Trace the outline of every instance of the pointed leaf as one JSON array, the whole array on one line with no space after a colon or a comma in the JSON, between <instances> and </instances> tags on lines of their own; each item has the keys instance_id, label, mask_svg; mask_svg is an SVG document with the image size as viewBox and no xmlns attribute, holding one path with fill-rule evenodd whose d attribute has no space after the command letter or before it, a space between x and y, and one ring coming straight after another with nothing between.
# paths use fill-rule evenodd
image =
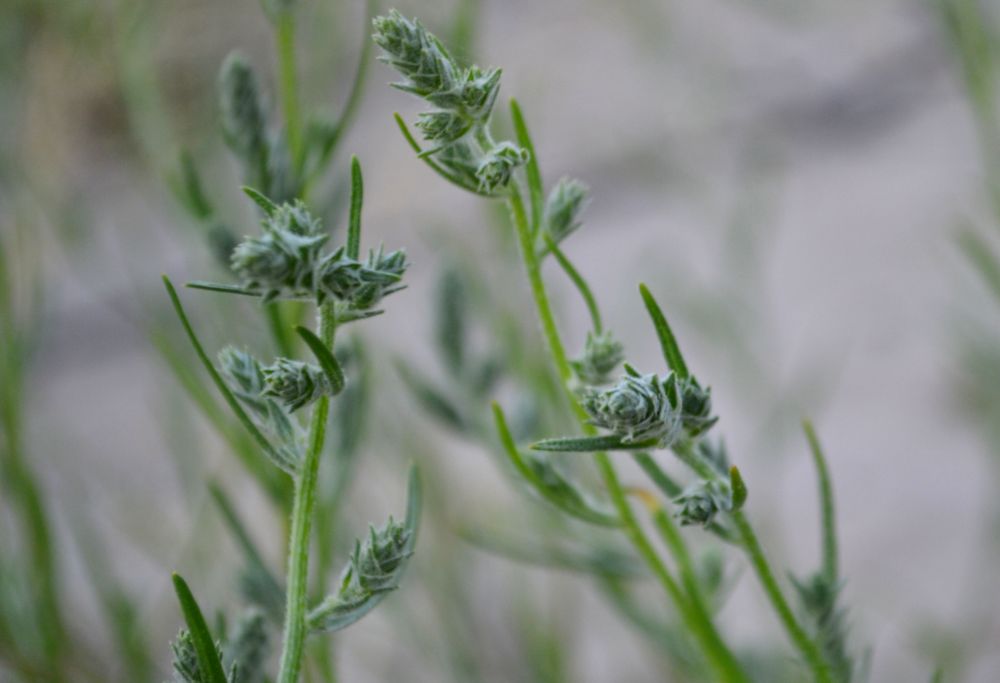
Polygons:
<instances>
[{"instance_id":1,"label":"pointed leaf","mask_svg":"<svg viewBox=\"0 0 1000 683\"><path fill-rule=\"evenodd\" d=\"M257 190L248 186L242 186L242 191L262 209L267 216L273 216L278 207L273 201Z\"/></svg>"},{"instance_id":2,"label":"pointed leaf","mask_svg":"<svg viewBox=\"0 0 1000 683\"><path fill-rule=\"evenodd\" d=\"M649 439L641 441L629 442L624 441L622 437L617 435L606 435L590 437L571 437L544 439L531 445L532 450L555 452L587 452L617 450L643 450L656 447L660 444L658 439Z\"/></svg>"},{"instance_id":3,"label":"pointed leaf","mask_svg":"<svg viewBox=\"0 0 1000 683\"><path fill-rule=\"evenodd\" d=\"M345 380L343 372L336 358L323 341L310 330L299 325L296 330L300 336L310 348L330 382L333 395L339 394L345 386Z\"/></svg>"},{"instance_id":4,"label":"pointed leaf","mask_svg":"<svg viewBox=\"0 0 1000 683\"><path fill-rule=\"evenodd\" d=\"M191 281L184 284L188 288L232 294L236 294L253 297L261 297L263 292L249 290L242 286L238 285L211 282L207 281Z\"/></svg>"},{"instance_id":5,"label":"pointed leaf","mask_svg":"<svg viewBox=\"0 0 1000 683\"><path fill-rule=\"evenodd\" d=\"M547 480L536 468L526 461L520 452L508 427L505 416L498 403L494 402L492 406L497 432L505 452L515 469L541 497L557 508L578 519L602 526L619 526L623 523L613 512L599 509L592 505L585 495L564 477L553 469L549 472L550 476Z\"/></svg>"},{"instance_id":6,"label":"pointed leaf","mask_svg":"<svg viewBox=\"0 0 1000 683\"><path fill-rule=\"evenodd\" d=\"M673 333L661 309L645 284L640 284L640 293L651 318L660 341L664 357L668 367L676 373L679 379L685 379L689 377L689 372Z\"/></svg>"},{"instance_id":7,"label":"pointed leaf","mask_svg":"<svg viewBox=\"0 0 1000 683\"><path fill-rule=\"evenodd\" d=\"M360 252L361 216L363 201L363 179L360 164L356 156L351 157L351 185L349 219L346 248L348 258L358 259Z\"/></svg>"},{"instance_id":8,"label":"pointed leaf","mask_svg":"<svg viewBox=\"0 0 1000 683\"><path fill-rule=\"evenodd\" d=\"M208 628L202 613L194 597L183 578L175 573L172 578L176 594L182 610L183 615L194 644L197 656L199 668L204 683L228 683L214 640Z\"/></svg>"},{"instance_id":9,"label":"pointed leaf","mask_svg":"<svg viewBox=\"0 0 1000 683\"><path fill-rule=\"evenodd\" d=\"M168 277L164 275L163 281L174 308L190 341L203 365L227 403L250 434L271 460L287 471L281 464L287 459L281 456L257 427L245 411L238 400L208 357L185 312L175 289Z\"/></svg>"},{"instance_id":10,"label":"pointed leaf","mask_svg":"<svg viewBox=\"0 0 1000 683\"><path fill-rule=\"evenodd\" d=\"M544 200L543 184L536 153L518 102L513 97L510 101L510 113L517 141L520 146L529 152L529 158L525 168L531 208L532 222L531 226L532 234L536 234L541 225Z\"/></svg>"}]
</instances>

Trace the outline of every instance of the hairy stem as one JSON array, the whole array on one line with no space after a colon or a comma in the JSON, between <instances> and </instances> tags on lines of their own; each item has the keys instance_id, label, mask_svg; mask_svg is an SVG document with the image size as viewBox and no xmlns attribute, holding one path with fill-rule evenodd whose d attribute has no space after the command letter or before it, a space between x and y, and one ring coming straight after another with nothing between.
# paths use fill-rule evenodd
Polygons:
<instances>
[{"instance_id":1,"label":"hairy stem","mask_svg":"<svg viewBox=\"0 0 1000 683\"><path fill-rule=\"evenodd\" d=\"M306 628L309 553L312 518L315 505L319 460L324 445L329 406L329 396L322 396L317 402L310 424L307 449L301 470L296 476L289 546L285 625L278 683L298 683L302 665ZM332 303L326 303L320 308L319 319L320 338L327 347L332 349L335 335L335 315Z\"/></svg>"},{"instance_id":2,"label":"hairy stem","mask_svg":"<svg viewBox=\"0 0 1000 683\"><path fill-rule=\"evenodd\" d=\"M587 435L596 435L596 430L587 420L587 415L569 388L572 372L565 349L561 340L541 273L528 218L522 198L516 186L511 186L508 203L516 230L523 262L528 278L539 321L550 353L573 410ZM691 621L690 606L637 520L629 504L608 453L596 452L594 457L610 497L623 523L626 532L638 552L674 602L685 621ZM725 681L746 681L738 666L733 670L717 657L703 624L692 624L692 630L710 663Z\"/></svg>"}]
</instances>

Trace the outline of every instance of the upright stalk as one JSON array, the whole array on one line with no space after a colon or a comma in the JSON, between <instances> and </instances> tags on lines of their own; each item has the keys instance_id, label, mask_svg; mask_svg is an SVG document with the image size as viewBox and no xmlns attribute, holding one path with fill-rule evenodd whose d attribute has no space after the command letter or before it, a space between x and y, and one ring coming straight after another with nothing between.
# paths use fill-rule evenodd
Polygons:
<instances>
[{"instance_id":1,"label":"upright stalk","mask_svg":"<svg viewBox=\"0 0 1000 683\"><path fill-rule=\"evenodd\" d=\"M302 158L302 129L299 103L295 48L295 27L294 10L285 10L280 13L276 20L276 32L279 69L279 85L285 121L289 152L295 169L301 168Z\"/></svg>"},{"instance_id":2,"label":"upright stalk","mask_svg":"<svg viewBox=\"0 0 1000 683\"><path fill-rule=\"evenodd\" d=\"M748 681L734 657L714 632L712 623L698 623L692 614L690 606L638 522L629 504L608 453L596 452L594 457L610 497L632 543L677 606L682 616L692 627L692 631L703 649L710 664L725 681ZM548 348L573 411L588 436L598 432L587 420L587 415L569 388L572 370L555 321L535 251L530 225L520 193L516 186L512 185L509 193L508 204L516 229L522 260L525 268L537 313Z\"/></svg>"},{"instance_id":3,"label":"upright stalk","mask_svg":"<svg viewBox=\"0 0 1000 683\"><path fill-rule=\"evenodd\" d=\"M323 449L329 408L329 397L325 395L318 400L311 419L307 449L301 470L296 476L290 534L283 650L277 683L298 683L301 670L306 632L307 594L310 540L313 512L315 507L319 460ZM325 345L332 350L335 333L335 319L334 304L329 302L322 305L319 312L319 336Z\"/></svg>"}]
</instances>

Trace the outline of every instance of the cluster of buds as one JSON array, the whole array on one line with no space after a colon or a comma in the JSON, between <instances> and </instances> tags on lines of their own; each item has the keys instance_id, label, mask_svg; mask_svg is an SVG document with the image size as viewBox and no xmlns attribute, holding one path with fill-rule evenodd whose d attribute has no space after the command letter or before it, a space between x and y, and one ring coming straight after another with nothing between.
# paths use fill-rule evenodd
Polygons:
<instances>
[{"instance_id":1,"label":"cluster of buds","mask_svg":"<svg viewBox=\"0 0 1000 683\"><path fill-rule=\"evenodd\" d=\"M624 359L624 346L613 337L610 330L598 333L588 332L582 356L570 362L572 367L579 380L586 385L600 385L608 383L610 375Z\"/></svg>"},{"instance_id":2,"label":"cluster of buds","mask_svg":"<svg viewBox=\"0 0 1000 683\"><path fill-rule=\"evenodd\" d=\"M266 383L262 394L280 399L289 411L293 412L313 402L322 396L332 394L333 390L325 373L318 366L300 361L280 357L273 364L262 369L263 375Z\"/></svg>"},{"instance_id":3,"label":"cluster of buds","mask_svg":"<svg viewBox=\"0 0 1000 683\"><path fill-rule=\"evenodd\" d=\"M583 393L583 406L589 415L593 424L606 429L622 437L624 443L656 441L659 447L668 448L682 436L683 429L680 394L675 377L672 373L663 380L654 374L641 375L629 373L615 386L606 390L585 389Z\"/></svg>"},{"instance_id":4,"label":"cluster of buds","mask_svg":"<svg viewBox=\"0 0 1000 683\"><path fill-rule=\"evenodd\" d=\"M718 512L730 512L733 508L733 497L729 484L720 479L695 482L673 501L680 507L677 515L682 525L692 525L696 524L704 526L711 524Z\"/></svg>"},{"instance_id":5,"label":"cluster of buds","mask_svg":"<svg viewBox=\"0 0 1000 683\"><path fill-rule=\"evenodd\" d=\"M710 391L701 388L694 378L679 379L673 371L662 378L654 374L640 375L626 364L626 375L614 386L605 390L586 388L582 391L583 406L589 415L593 424L606 429L621 437L623 443L655 441L659 448L669 448L683 438L692 439L703 433L718 420L711 415Z\"/></svg>"},{"instance_id":6,"label":"cluster of buds","mask_svg":"<svg viewBox=\"0 0 1000 683\"><path fill-rule=\"evenodd\" d=\"M408 265L403 251L384 252L382 248L371 252L364 262L347 255L344 247L324 255L322 248L330 236L321 232L319 221L312 216L301 202L276 206L263 222L263 234L259 237L248 237L233 250L230 265L249 291L261 293L265 302L281 297L297 298L310 297L322 304L328 297L346 304L353 310L363 311L371 308L387 295L401 289L400 280Z\"/></svg>"},{"instance_id":7,"label":"cluster of buds","mask_svg":"<svg viewBox=\"0 0 1000 683\"><path fill-rule=\"evenodd\" d=\"M501 73L499 69L483 69L474 65L462 68L434 35L429 32L416 20L410 21L393 9L386 15L373 19L374 41L383 51L380 59L400 73L405 79L393 86L424 99L437 109L420 114L416 126L435 146L424 155L438 155L438 161L453 173L463 187L486 193L492 193L507 186L514 169L528 162L528 152L509 142L492 143L486 129L499 91Z\"/></svg>"}]
</instances>

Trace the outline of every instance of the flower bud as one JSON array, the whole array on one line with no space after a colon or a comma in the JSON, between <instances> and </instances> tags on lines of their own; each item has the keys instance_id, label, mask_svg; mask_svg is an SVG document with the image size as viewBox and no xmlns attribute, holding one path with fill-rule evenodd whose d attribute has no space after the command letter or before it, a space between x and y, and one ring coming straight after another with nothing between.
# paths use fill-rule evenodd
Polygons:
<instances>
[{"instance_id":1,"label":"flower bud","mask_svg":"<svg viewBox=\"0 0 1000 683\"><path fill-rule=\"evenodd\" d=\"M584 384L593 385L607 384L610 375L624 358L624 349L621 343L614 339L610 331L606 331L598 334L588 333L582 357L571 362L573 369L577 376Z\"/></svg>"},{"instance_id":2,"label":"flower bud","mask_svg":"<svg viewBox=\"0 0 1000 683\"><path fill-rule=\"evenodd\" d=\"M457 68L446 48L416 20L409 21L397 11L392 9L388 15L376 17L373 21L374 32L373 41L384 50L379 59L395 69L407 79L395 86L422 97L455 90L458 85Z\"/></svg>"},{"instance_id":3,"label":"flower bud","mask_svg":"<svg viewBox=\"0 0 1000 683\"><path fill-rule=\"evenodd\" d=\"M705 526L711 523L718 512L732 510L732 495L728 484L720 480L698 482L689 487L678 497L673 501L681 507L677 514L681 525L689 525L698 524Z\"/></svg>"},{"instance_id":4,"label":"flower bud","mask_svg":"<svg viewBox=\"0 0 1000 683\"><path fill-rule=\"evenodd\" d=\"M382 592L395 589L398 583L398 573L404 562L412 553L407 548L411 532L401 523L394 521L391 516L382 528L370 527L369 534L363 543L356 544L352 560L353 573L361 588L370 593Z\"/></svg>"},{"instance_id":5,"label":"flower bud","mask_svg":"<svg viewBox=\"0 0 1000 683\"><path fill-rule=\"evenodd\" d=\"M515 145L507 140L498 144L486 154L480 162L476 170L476 176L480 191L491 192L500 187L504 187L509 183L514 169L526 163L530 159L528 151Z\"/></svg>"},{"instance_id":6,"label":"flower bud","mask_svg":"<svg viewBox=\"0 0 1000 683\"><path fill-rule=\"evenodd\" d=\"M421 112L415 126L422 131L425 139L429 140L438 141L443 144L449 144L461 138L471 128L471 121L453 112L445 111Z\"/></svg>"},{"instance_id":7,"label":"flower bud","mask_svg":"<svg viewBox=\"0 0 1000 683\"><path fill-rule=\"evenodd\" d=\"M329 381L322 369L315 365L279 357L272 365L263 368L263 374L266 382L263 393L281 400L287 407L289 411L294 411L311 403L323 395L332 393Z\"/></svg>"},{"instance_id":8,"label":"flower bud","mask_svg":"<svg viewBox=\"0 0 1000 683\"><path fill-rule=\"evenodd\" d=\"M231 53L226 59L221 70L219 81L219 102L222 130L227 143L236 155L251 165L265 165L267 157L266 117L260 95L256 77L250 65L240 53Z\"/></svg>"},{"instance_id":9,"label":"flower bud","mask_svg":"<svg viewBox=\"0 0 1000 683\"><path fill-rule=\"evenodd\" d=\"M569 178L561 178L546 200L543 217L543 225L552 241L558 244L579 227L578 217L586 205L588 196L588 188L582 182Z\"/></svg>"},{"instance_id":10,"label":"flower bud","mask_svg":"<svg viewBox=\"0 0 1000 683\"><path fill-rule=\"evenodd\" d=\"M319 221L313 218L301 202L280 205L263 223L264 233L261 237L244 239L234 250L231 259L231 267L248 289L263 290L264 302L269 301L281 295L302 296L312 294L314 287L314 274L322 245L327 241L328 235L318 233L320 229Z\"/></svg>"},{"instance_id":11,"label":"flower bud","mask_svg":"<svg viewBox=\"0 0 1000 683\"><path fill-rule=\"evenodd\" d=\"M689 437L696 437L710 429L718 420L718 416L712 416L711 395L709 387L702 388L696 379L692 375L681 382L682 412L682 421L686 432Z\"/></svg>"},{"instance_id":12,"label":"flower bud","mask_svg":"<svg viewBox=\"0 0 1000 683\"><path fill-rule=\"evenodd\" d=\"M669 447L682 435L682 423L675 377L672 373L662 380L654 374L639 376L628 373L617 385L607 390L586 389L583 394L583 406L590 416L594 425L607 429L620 436L625 443L652 440L657 440L659 447Z\"/></svg>"},{"instance_id":13,"label":"flower bud","mask_svg":"<svg viewBox=\"0 0 1000 683\"><path fill-rule=\"evenodd\" d=\"M461 96L461 107L468 116L478 121L486 121L492 112L499 90L501 73L501 69L491 69L485 72L474 65L465 70Z\"/></svg>"}]
</instances>

